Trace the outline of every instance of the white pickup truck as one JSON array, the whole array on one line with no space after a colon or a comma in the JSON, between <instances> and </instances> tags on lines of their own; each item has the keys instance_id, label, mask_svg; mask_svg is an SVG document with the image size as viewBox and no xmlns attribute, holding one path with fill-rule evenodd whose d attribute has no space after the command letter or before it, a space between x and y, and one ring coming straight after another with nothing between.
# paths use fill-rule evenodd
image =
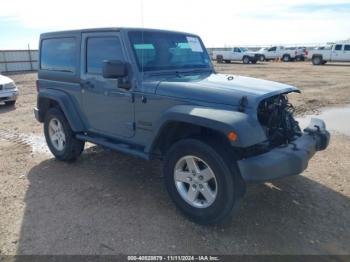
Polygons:
<instances>
[{"instance_id":1,"label":"white pickup truck","mask_svg":"<svg viewBox=\"0 0 350 262\"><path fill-rule=\"evenodd\" d=\"M328 62L350 62L350 43L336 43L338 44L329 45L322 49L318 49L310 50L308 53L307 58L312 60L313 65L322 65Z\"/></svg>"},{"instance_id":2,"label":"white pickup truck","mask_svg":"<svg viewBox=\"0 0 350 262\"><path fill-rule=\"evenodd\" d=\"M287 62L297 60L304 60L305 56L306 49L303 47L286 47L286 48L282 46L272 46L272 47L260 49L257 53L259 54L260 61L267 61L277 59L282 59L282 61Z\"/></svg>"},{"instance_id":3,"label":"white pickup truck","mask_svg":"<svg viewBox=\"0 0 350 262\"><path fill-rule=\"evenodd\" d=\"M258 60L259 56L255 53L251 52L247 49L242 47L234 47L230 50L226 51L213 51L213 56L212 58L217 60L218 63L223 63L221 62L229 63L232 61L241 61L245 64L253 63L254 65Z\"/></svg>"},{"instance_id":4,"label":"white pickup truck","mask_svg":"<svg viewBox=\"0 0 350 262\"><path fill-rule=\"evenodd\" d=\"M261 61L267 61L277 59L282 57L283 53L285 50L283 46L271 46L273 47L265 48L260 49L257 53L259 54L260 60Z\"/></svg>"}]
</instances>

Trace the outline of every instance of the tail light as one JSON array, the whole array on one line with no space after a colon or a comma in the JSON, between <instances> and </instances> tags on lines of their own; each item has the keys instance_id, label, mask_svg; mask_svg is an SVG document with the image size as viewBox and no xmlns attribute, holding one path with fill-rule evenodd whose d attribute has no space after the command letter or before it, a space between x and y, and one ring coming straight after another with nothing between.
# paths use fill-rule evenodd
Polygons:
<instances>
[{"instance_id":1,"label":"tail light","mask_svg":"<svg viewBox=\"0 0 350 262\"><path fill-rule=\"evenodd\" d=\"M38 93L40 89L39 83L39 80L36 80L36 89Z\"/></svg>"}]
</instances>

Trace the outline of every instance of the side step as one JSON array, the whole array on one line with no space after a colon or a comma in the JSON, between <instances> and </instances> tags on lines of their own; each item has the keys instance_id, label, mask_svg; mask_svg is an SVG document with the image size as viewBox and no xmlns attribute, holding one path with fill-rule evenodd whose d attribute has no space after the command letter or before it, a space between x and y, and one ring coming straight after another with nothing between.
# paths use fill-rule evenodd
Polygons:
<instances>
[{"instance_id":1,"label":"side step","mask_svg":"<svg viewBox=\"0 0 350 262\"><path fill-rule=\"evenodd\" d=\"M139 157L143 159L148 160L150 159L150 156L144 152L136 148L134 148L127 144L113 142L104 138L89 136L90 135L78 134L76 136L77 139L90 142L94 144L100 145L109 148L109 149L124 153Z\"/></svg>"}]
</instances>

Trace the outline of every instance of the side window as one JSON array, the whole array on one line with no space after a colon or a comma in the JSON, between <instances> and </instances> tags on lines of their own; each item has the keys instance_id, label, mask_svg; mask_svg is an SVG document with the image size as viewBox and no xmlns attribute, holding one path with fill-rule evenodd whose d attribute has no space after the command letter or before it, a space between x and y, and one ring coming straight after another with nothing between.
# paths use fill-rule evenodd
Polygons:
<instances>
[{"instance_id":1,"label":"side window","mask_svg":"<svg viewBox=\"0 0 350 262\"><path fill-rule=\"evenodd\" d=\"M234 52L241 52L239 48L234 48Z\"/></svg>"},{"instance_id":2,"label":"side window","mask_svg":"<svg viewBox=\"0 0 350 262\"><path fill-rule=\"evenodd\" d=\"M274 51L276 51L276 47L272 47L268 49L269 52Z\"/></svg>"},{"instance_id":3,"label":"side window","mask_svg":"<svg viewBox=\"0 0 350 262\"><path fill-rule=\"evenodd\" d=\"M43 70L47 70L69 72L75 72L76 64L76 40L72 36L67 38L58 38L46 39L42 40L41 47L41 51L40 68Z\"/></svg>"},{"instance_id":4,"label":"side window","mask_svg":"<svg viewBox=\"0 0 350 262\"><path fill-rule=\"evenodd\" d=\"M336 51L338 51L342 50L342 45L336 45L335 48Z\"/></svg>"},{"instance_id":5,"label":"side window","mask_svg":"<svg viewBox=\"0 0 350 262\"><path fill-rule=\"evenodd\" d=\"M88 37L86 45L87 49L86 60L86 72L92 74L101 74L102 70L103 60L119 60L124 61L124 58L122 48L119 37L110 37Z\"/></svg>"},{"instance_id":6,"label":"side window","mask_svg":"<svg viewBox=\"0 0 350 262\"><path fill-rule=\"evenodd\" d=\"M350 51L350 45L345 45L344 47L344 51Z\"/></svg>"}]
</instances>

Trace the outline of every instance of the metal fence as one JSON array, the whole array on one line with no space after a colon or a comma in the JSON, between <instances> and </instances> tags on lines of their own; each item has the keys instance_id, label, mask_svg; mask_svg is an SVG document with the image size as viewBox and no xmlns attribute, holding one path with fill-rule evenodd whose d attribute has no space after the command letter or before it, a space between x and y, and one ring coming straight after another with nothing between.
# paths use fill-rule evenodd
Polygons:
<instances>
[{"instance_id":1,"label":"metal fence","mask_svg":"<svg viewBox=\"0 0 350 262\"><path fill-rule=\"evenodd\" d=\"M37 70L38 68L38 50L0 50L0 73L3 72L28 71Z\"/></svg>"}]
</instances>

